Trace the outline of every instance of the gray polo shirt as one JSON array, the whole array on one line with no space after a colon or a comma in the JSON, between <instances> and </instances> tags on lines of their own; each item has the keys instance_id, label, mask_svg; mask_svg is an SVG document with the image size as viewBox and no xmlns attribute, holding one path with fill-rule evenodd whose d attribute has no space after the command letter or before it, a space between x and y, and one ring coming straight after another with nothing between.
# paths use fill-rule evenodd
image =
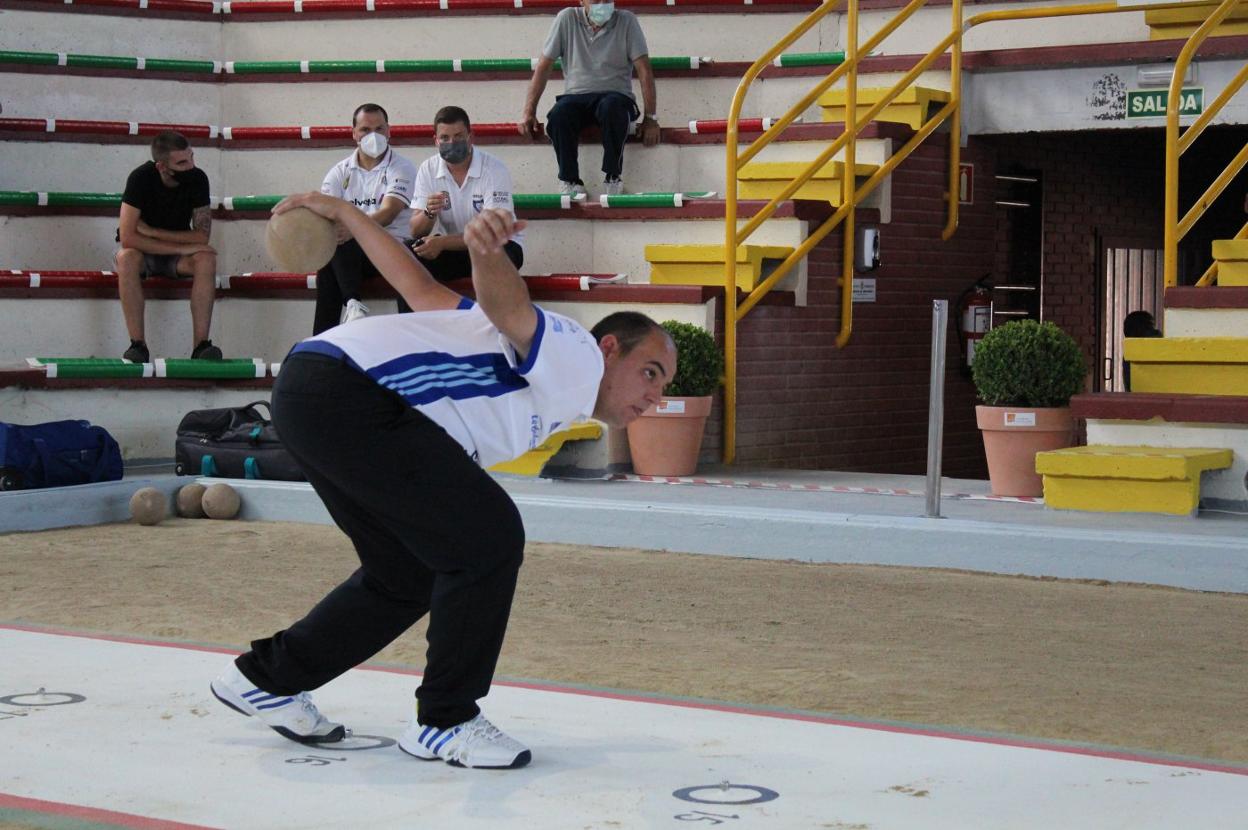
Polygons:
<instances>
[{"instance_id":1,"label":"gray polo shirt","mask_svg":"<svg viewBox=\"0 0 1248 830\"><path fill-rule=\"evenodd\" d=\"M593 34L582 6L564 8L557 14L541 53L549 59L561 59L566 94L615 91L633 97L632 83L633 61L649 53L646 41L636 16L630 11L617 9L605 26Z\"/></svg>"}]
</instances>

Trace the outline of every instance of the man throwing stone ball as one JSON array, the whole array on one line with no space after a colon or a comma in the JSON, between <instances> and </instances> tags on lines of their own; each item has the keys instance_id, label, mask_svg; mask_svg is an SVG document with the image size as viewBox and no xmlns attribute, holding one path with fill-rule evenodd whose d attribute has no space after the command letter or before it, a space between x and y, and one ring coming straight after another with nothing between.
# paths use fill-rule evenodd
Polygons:
<instances>
[{"instance_id":1,"label":"man throwing stone ball","mask_svg":"<svg viewBox=\"0 0 1248 830\"><path fill-rule=\"evenodd\" d=\"M306 744L340 741L348 731L320 714L307 693L368 659L429 613L427 660L411 725L399 739L399 747L413 757L478 768L517 768L530 762L531 751L487 721L476 704L489 690L507 626L525 539L521 517L508 495L482 468L521 455L561 427L589 415L621 428L658 400L677 363L674 345L657 323L634 311L612 314L588 332L572 320L532 305L525 285L503 248L522 225L507 210L485 209L465 227L464 238L471 260L476 303L440 284L384 229L348 203L316 193L287 197L274 211L279 213L301 205L346 227L415 313L363 318L302 341L287 356L273 391L273 414L284 443L357 551L361 566L299 621L269 638L259 639L212 683L213 695L242 714L255 716L286 737Z\"/></svg>"}]
</instances>

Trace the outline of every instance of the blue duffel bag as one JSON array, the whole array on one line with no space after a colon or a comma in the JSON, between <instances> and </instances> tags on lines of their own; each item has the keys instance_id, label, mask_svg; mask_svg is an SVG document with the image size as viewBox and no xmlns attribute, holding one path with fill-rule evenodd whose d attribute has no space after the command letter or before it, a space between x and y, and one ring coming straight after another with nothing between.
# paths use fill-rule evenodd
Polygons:
<instances>
[{"instance_id":1,"label":"blue duffel bag","mask_svg":"<svg viewBox=\"0 0 1248 830\"><path fill-rule=\"evenodd\" d=\"M119 445L105 429L83 420L65 420L33 425L22 425L0 422L0 490L27 489L64 486L93 482L120 480L123 475L123 465Z\"/></svg>"}]
</instances>

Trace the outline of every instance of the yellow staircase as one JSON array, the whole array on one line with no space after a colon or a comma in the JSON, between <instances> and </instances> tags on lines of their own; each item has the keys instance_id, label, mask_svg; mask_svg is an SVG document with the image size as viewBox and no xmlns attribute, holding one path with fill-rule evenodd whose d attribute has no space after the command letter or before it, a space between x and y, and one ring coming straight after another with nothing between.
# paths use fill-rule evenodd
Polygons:
<instances>
[{"instance_id":1,"label":"yellow staircase","mask_svg":"<svg viewBox=\"0 0 1248 830\"><path fill-rule=\"evenodd\" d=\"M650 284L723 286L724 280L724 246L719 244L654 244L646 246L645 256L651 267ZM746 244L736 248L736 284L740 290L750 291L763 280L766 260L781 261L793 253L794 247Z\"/></svg>"},{"instance_id":2,"label":"yellow staircase","mask_svg":"<svg viewBox=\"0 0 1248 830\"><path fill-rule=\"evenodd\" d=\"M537 476L548 461L569 441L596 440L602 437L603 429L599 423L591 421L576 424L552 434L542 444L517 458L491 466L489 471L529 476Z\"/></svg>"},{"instance_id":3,"label":"yellow staircase","mask_svg":"<svg viewBox=\"0 0 1248 830\"><path fill-rule=\"evenodd\" d=\"M908 125L911 129L918 130L927 119L930 105L935 104L943 105L951 99L948 91L912 85L906 88L877 114L874 120ZM816 100L821 108L823 122L846 122L846 90L834 89L824 93ZM872 106L880 101L890 92L892 88L860 88L857 93L857 109L860 118Z\"/></svg>"},{"instance_id":4,"label":"yellow staircase","mask_svg":"<svg viewBox=\"0 0 1248 830\"><path fill-rule=\"evenodd\" d=\"M1141 393L1170 393L1224 396L1248 396L1248 337L1200 337L1164 338L1129 338L1124 340L1124 356L1131 365L1131 391Z\"/></svg>"},{"instance_id":5,"label":"yellow staircase","mask_svg":"<svg viewBox=\"0 0 1248 830\"><path fill-rule=\"evenodd\" d=\"M773 199L809 165L809 161L783 161L779 162L750 162L738 170L738 199ZM810 180L801 186L791 198L828 202L835 206L842 205L842 179L845 169L844 162L830 161L821 167ZM855 177L868 177L878 169L877 164L855 164Z\"/></svg>"},{"instance_id":6,"label":"yellow staircase","mask_svg":"<svg viewBox=\"0 0 1248 830\"><path fill-rule=\"evenodd\" d=\"M1232 465L1232 450L1224 449L1092 445L1038 453L1036 457L1036 470L1043 476L1045 505L1050 508L1108 512L1150 512L1194 516L1200 501L1200 477L1204 471L1224 469Z\"/></svg>"},{"instance_id":7,"label":"yellow staircase","mask_svg":"<svg viewBox=\"0 0 1248 830\"><path fill-rule=\"evenodd\" d=\"M1221 286L1248 286L1248 239L1232 239L1230 240L1215 240L1212 244L1213 258L1218 262L1217 283Z\"/></svg>"},{"instance_id":8,"label":"yellow staircase","mask_svg":"<svg viewBox=\"0 0 1248 830\"><path fill-rule=\"evenodd\" d=\"M1191 3L1181 8L1158 9L1145 11L1145 22L1150 28L1150 39L1157 40L1188 38L1211 14L1217 8L1217 4ZM1233 10L1223 22L1211 32L1211 36L1227 36L1248 34L1248 8L1241 7Z\"/></svg>"}]
</instances>

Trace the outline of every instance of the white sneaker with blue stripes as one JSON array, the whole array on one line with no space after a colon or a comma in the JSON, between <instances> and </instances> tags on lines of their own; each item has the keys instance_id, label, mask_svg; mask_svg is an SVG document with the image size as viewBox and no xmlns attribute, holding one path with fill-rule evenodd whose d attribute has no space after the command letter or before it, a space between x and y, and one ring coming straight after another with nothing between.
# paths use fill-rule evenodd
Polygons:
<instances>
[{"instance_id":1,"label":"white sneaker with blue stripes","mask_svg":"<svg viewBox=\"0 0 1248 830\"><path fill-rule=\"evenodd\" d=\"M404 752L422 760L443 760L453 766L492 769L511 769L526 766L531 760L531 751L501 731L479 713L473 720L445 729L412 723L398 740L399 748Z\"/></svg>"},{"instance_id":2,"label":"white sneaker with blue stripes","mask_svg":"<svg viewBox=\"0 0 1248 830\"><path fill-rule=\"evenodd\" d=\"M271 728L290 740L305 744L331 743L343 740L349 732L342 724L331 722L320 713L306 691L291 696L271 694L258 688L240 672L232 661L226 672L211 682L211 690L215 697L230 708L246 716L255 716Z\"/></svg>"}]
</instances>

